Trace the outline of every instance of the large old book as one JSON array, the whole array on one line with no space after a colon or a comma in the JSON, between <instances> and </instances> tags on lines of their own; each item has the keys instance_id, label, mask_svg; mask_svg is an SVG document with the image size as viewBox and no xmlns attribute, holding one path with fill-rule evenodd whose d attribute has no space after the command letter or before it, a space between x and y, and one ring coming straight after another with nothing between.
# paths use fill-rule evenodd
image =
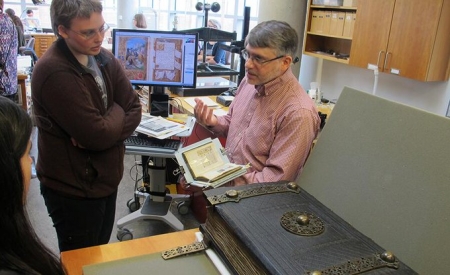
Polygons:
<instances>
[{"instance_id":1,"label":"large old book","mask_svg":"<svg viewBox=\"0 0 450 275\"><path fill-rule=\"evenodd\" d=\"M446 275L450 273L450 238L447 237L450 231L450 223L448 217L450 210L450 145L450 119L443 116L432 113L349 88L344 88L331 115L327 121L297 183L305 190L358 230L383 247L393 250L402 261L421 274Z\"/></svg>"},{"instance_id":2,"label":"large old book","mask_svg":"<svg viewBox=\"0 0 450 275\"><path fill-rule=\"evenodd\" d=\"M222 187L203 191L210 204L206 222L201 226L206 242L214 248L237 274L356 274L367 272L364 274L417 274L397 258L394 251L389 251L390 247L383 248L358 231L293 182L278 182L274 183L262 183L236 187Z\"/></svg>"},{"instance_id":3,"label":"large old book","mask_svg":"<svg viewBox=\"0 0 450 275\"><path fill-rule=\"evenodd\" d=\"M230 163L227 156L218 139L212 139L208 138L183 148L176 153L175 153L177 160L186 179L187 183L202 187L210 187L215 188L246 173L247 166Z\"/></svg>"}]
</instances>

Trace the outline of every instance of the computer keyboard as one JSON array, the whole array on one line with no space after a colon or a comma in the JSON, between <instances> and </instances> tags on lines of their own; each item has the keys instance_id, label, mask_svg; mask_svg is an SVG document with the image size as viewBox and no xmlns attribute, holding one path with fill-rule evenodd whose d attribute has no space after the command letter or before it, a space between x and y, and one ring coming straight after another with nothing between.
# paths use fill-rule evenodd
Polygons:
<instances>
[{"instance_id":1,"label":"computer keyboard","mask_svg":"<svg viewBox=\"0 0 450 275\"><path fill-rule=\"evenodd\" d=\"M180 140L170 139L159 139L151 137L143 136L139 135L137 136L131 136L127 138L124 142L127 151L135 153L141 152L147 154L151 154L152 152L157 153L166 153L170 154L173 153L180 148L181 142Z\"/></svg>"}]
</instances>

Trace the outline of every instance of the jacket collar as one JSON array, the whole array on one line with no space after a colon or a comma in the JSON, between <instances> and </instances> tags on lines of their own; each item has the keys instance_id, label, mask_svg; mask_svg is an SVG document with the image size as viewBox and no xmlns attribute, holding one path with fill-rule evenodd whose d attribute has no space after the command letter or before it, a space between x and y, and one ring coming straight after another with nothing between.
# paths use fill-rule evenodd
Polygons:
<instances>
[{"instance_id":1,"label":"jacket collar","mask_svg":"<svg viewBox=\"0 0 450 275\"><path fill-rule=\"evenodd\" d=\"M68 47L67 44L64 39L60 38L58 38L56 44L57 42L57 47L61 50L68 60L71 63L75 66L80 73L80 74L87 73L85 69L78 61L72 53ZM99 67L100 68L106 65L110 61L110 57L109 57L104 53L105 49L101 49L100 53L94 57Z\"/></svg>"}]
</instances>

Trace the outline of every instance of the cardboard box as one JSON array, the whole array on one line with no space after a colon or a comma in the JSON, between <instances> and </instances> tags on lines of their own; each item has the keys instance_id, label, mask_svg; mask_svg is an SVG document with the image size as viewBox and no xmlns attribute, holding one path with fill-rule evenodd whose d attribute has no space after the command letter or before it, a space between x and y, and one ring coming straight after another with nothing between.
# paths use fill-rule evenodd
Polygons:
<instances>
[{"instance_id":1,"label":"cardboard box","mask_svg":"<svg viewBox=\"0 0 450 275\"><path fill-rule=\"evenodd\" d=\"M312 3L312 5L317 5L334 6L343 6L343 1L345 0L313 0Z\"/></svg>"},{"instance_id":2,"label":"cardboard box","mask_svg":"<svg viewBox=\"0 0 450 275\"><path fill-rule=\"evenodd\" d=\"M312 5L324 5L324 0L313 0L312 3Z\"/></svg>"},{"instance_id":3,"label":"cardboard box","mask_svg":"<svg viewBox=\"0 0 450 275\"><path fill-rule=\"evenodd\" d=\"M343 6L343 0L324 0L324 5L329 6Z\"/></svg>"},{"instance_id":4,"label":"cardboard box","mask_svg":"<svg viewBox=\"0 0 450 275\"><path fill-rule=\"evenodd\" d=\"M343 6L348 7L356 7L357 5L357 0L343 0Z\"/></svg>"}]
</instances>

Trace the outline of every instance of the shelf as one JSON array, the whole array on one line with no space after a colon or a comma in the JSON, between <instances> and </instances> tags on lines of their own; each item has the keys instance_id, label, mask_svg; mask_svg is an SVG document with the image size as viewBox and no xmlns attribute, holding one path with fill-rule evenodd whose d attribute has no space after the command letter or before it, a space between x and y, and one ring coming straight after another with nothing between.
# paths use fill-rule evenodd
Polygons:
<instances>
[{"instance_id":1,"label":"shelf","mask_svg":"<svg viewBox=\"0 0 450 275\"><path fill-rule=\"evenodd\" d=\"M309 0L308 4L307 19L303 47L303 53L314 57L323 59L344 64L349 64L349 58L353 40L353 30L356 19L356 14L357 8L352 6L312 5L313 0ZM346 59L342 58L346 55Z\"/></svg>"},{"instance_id":2,"label":"shelf","mask_svg":"<svg viewBox=\"0 0 450 275\"><path fill-rule=\"evenodd\" d=\"M329 54L323 53L324 54L320 53L309 52L305 51L304 54L307 55L314 57L319 58L326 60L327 60L344 64L349 64L349 59L341 59L337 58L334 56Z\"/></svg>"},{"instance_id":3,"label":"shelf","mask_svg":"<svg viewBox=\"0 0 450 275\"><path fill-rule=\"evenodd\" d=\"M314 35L327 37L331 38L344 39L348 40L352 40L352 37L337 36L333 35L326 34L320 33L311 32L307 32L308 35Z\"/></svg>"},{"instance_id":4,"label":"shelf","mask_svg":"<svg viewBox=\"0 0 450 275\"><path fill-rule=\"evenodd\" d=\"M357 9L357 7L353 7L337 6L330 6L316 5L312 5L309 7L316 9L325 9L342 10L352 10L356 11Z\"/></svg>"}]
</instances>

